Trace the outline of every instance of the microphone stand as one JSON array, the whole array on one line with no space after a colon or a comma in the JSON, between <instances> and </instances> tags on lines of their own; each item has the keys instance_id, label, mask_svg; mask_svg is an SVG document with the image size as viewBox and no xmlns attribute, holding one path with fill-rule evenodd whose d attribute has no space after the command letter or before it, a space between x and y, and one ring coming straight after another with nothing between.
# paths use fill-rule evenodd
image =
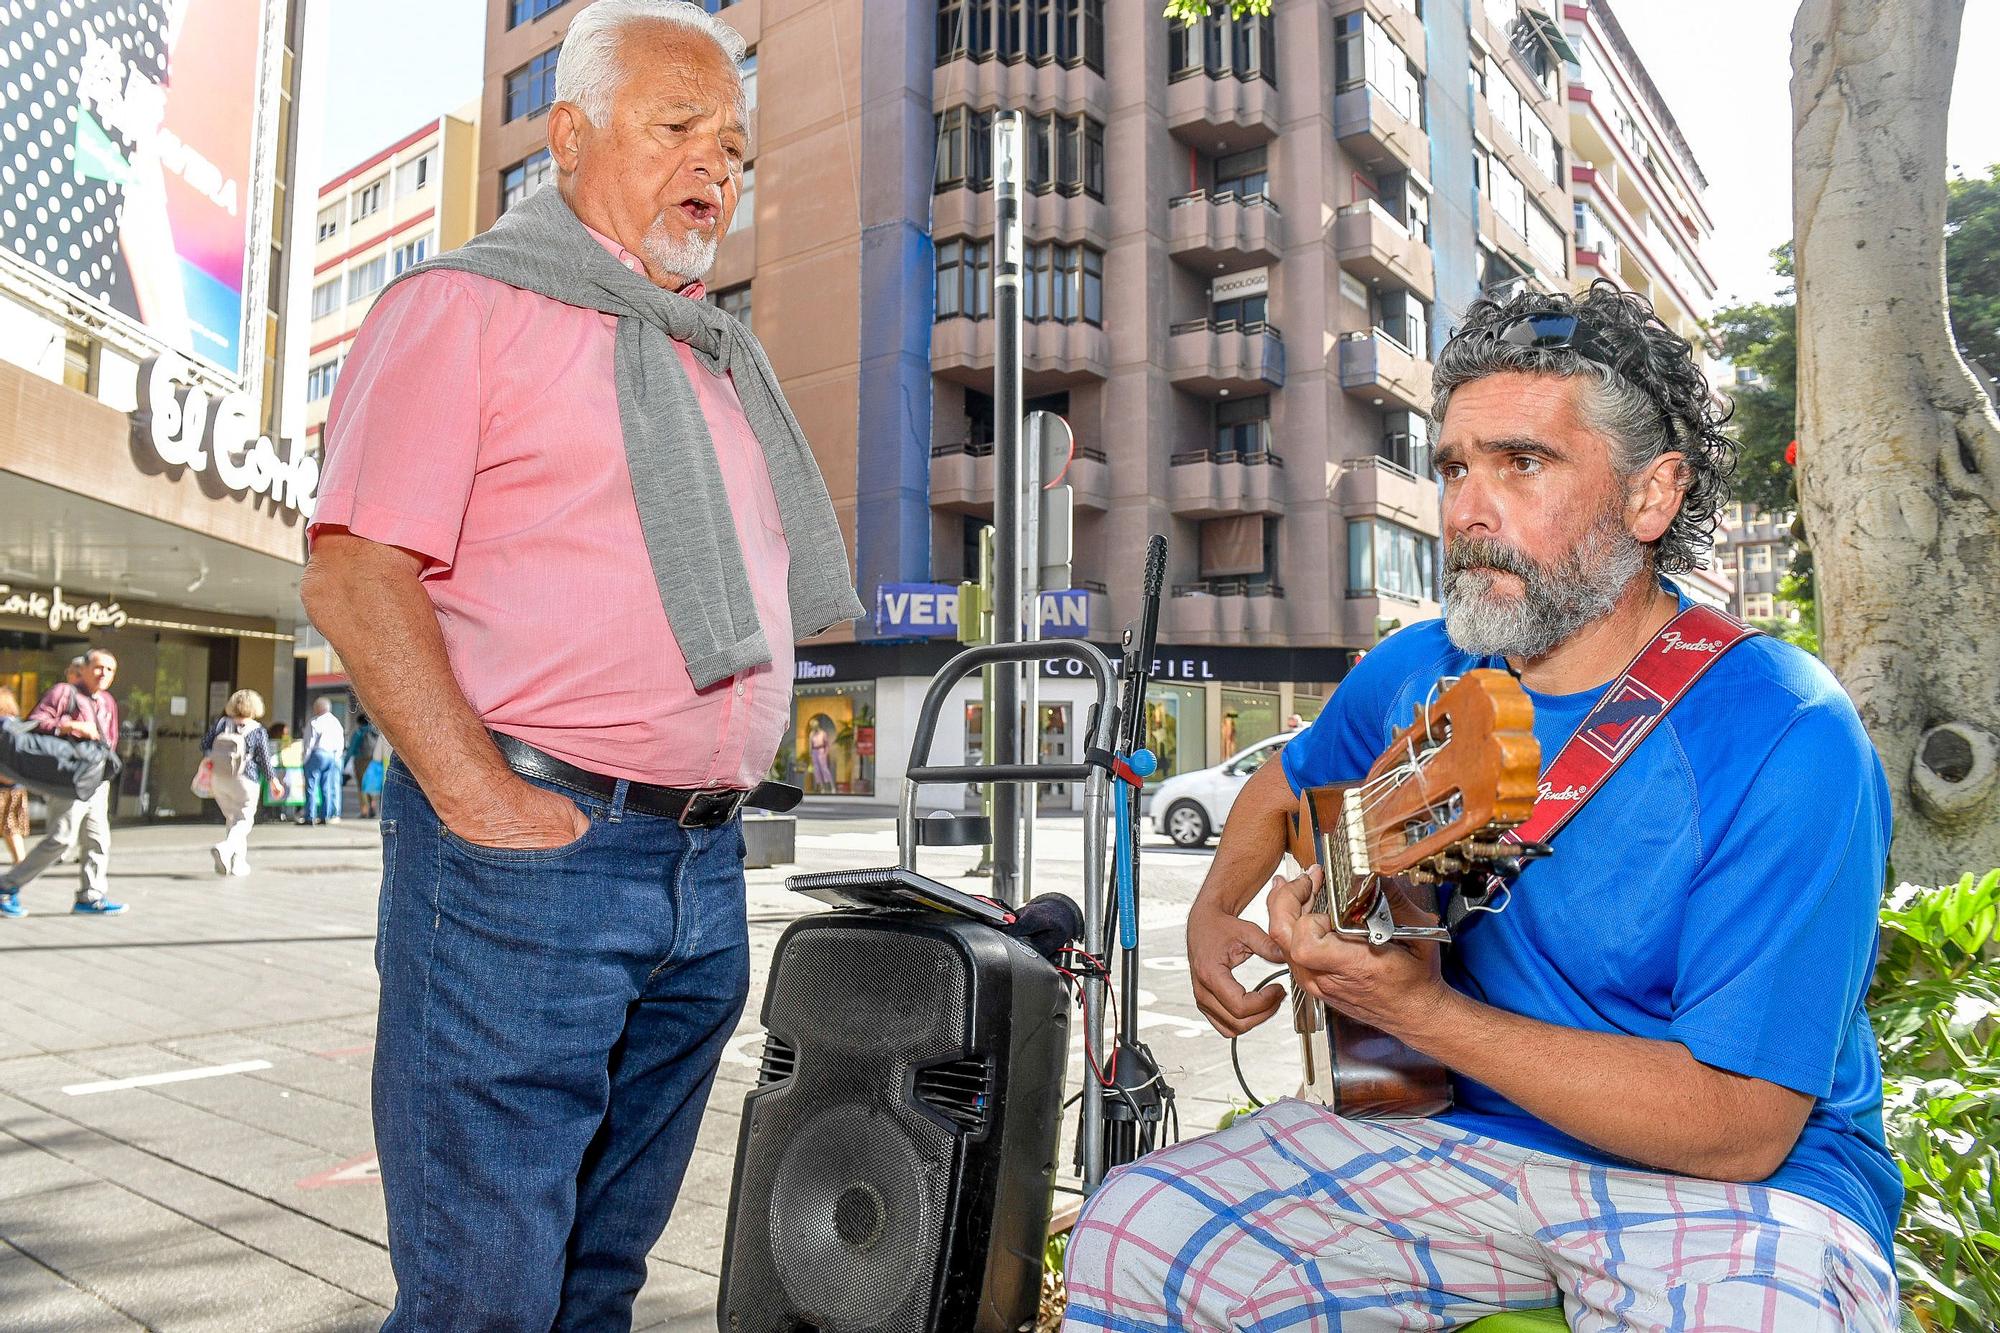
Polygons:
<instances>
[{"instance_id":1,"label":"microphone stand","mask_svg":"<svg viewBox=\"0 0 2000 1333\"><path fill-rule=\"evenodd\" d=\"M1140 808L1141 784L1157 765L1146 745L1148 722L1146 696L1156 644L1167 551L1166 538L1155 534L1148 543L1140 619L1123 634L1123 690L1115 744L1116 832L1118 849L1109 921L1117 923L1121 956L1118 1035L1109 1093L1104 1102L1107 1166L1118 1166L1135 1160L1155 1146L1172 1099L1152 1052L1137 1036L1139 1012L1139 843L1142 827Z\"/></svg>"}]
</instances>

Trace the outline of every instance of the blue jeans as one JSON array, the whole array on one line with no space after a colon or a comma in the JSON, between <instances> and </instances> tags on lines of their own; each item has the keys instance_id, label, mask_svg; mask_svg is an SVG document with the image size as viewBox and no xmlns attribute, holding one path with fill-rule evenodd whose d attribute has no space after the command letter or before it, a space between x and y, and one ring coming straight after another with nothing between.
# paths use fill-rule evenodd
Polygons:
<instances>
[{"instance_id":1,"label":"blue jeans","mask_svg":"<svg viewBox=\"0 0 2000 1333\"><path fill-rule=\"evenodd\" d=\"M342 808L341 762L334 756L322 751L314 751L305 756L302 769L305 785L304 819L307 823L340 816Z\"/></svg>"},{"instance_id":2,"label":"blue jeans","mask_svg":"<svg viewBox=\"0 0 2000 1333\"><path fill-rule=\"evenodd\" d=\"M627 1329L650 1249L665 1229L692 1150L715 1071L748 995L749 963L740 824L704 830L623 809L623 786L609 803L550 784L590 815L590 828L578 842L549 850L513 851L471 845L445 829L405 766L390 765L383 794L384 867L377 944L381 994L373 1077L373 1110L398 1298L383 1331Z\"/></svg>"}]
</instances>

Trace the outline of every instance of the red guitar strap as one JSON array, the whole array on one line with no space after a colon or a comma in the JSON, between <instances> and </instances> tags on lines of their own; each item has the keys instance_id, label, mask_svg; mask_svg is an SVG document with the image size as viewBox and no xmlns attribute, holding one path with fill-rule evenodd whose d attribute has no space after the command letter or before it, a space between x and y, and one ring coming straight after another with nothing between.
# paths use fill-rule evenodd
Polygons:
<instances>
[{"instance_id":1,"label":"red guitar strap","mask_svg":"<svg viewBox=\"0 0 2000 1333\"><path fill-rule=\"evenodd\" d=\"M1532 816L1502 839L1518 843L1551 841L1706 672L1730 649L1759 632L1724 613L1702 605L1683 610L1644 648L1609 687L1544 774Z\"/></svg>"}]
</instances>

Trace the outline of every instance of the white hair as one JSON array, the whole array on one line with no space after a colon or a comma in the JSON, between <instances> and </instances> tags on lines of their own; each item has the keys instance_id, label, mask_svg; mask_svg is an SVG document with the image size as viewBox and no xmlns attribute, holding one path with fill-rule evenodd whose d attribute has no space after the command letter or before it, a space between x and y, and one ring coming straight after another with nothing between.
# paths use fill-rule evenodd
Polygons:
<instances>
[{"instance_id":1,"label":"white hair","mask_svg":"<svg viewBox=\"0 0 2000 1333\"><path fill-rule=\"evenodd\" d=\"M744 38L737 30L690 0L596 0L578 12L569 24L558 59L555 84L555 99L578 105L593 125L604 126L610 114L613 97L622 76L618 63L620 40L627 25L643 21L664 21L700 34L715 43L734 69L739 66L746 49Z\"/></svg>"}]
</instances>

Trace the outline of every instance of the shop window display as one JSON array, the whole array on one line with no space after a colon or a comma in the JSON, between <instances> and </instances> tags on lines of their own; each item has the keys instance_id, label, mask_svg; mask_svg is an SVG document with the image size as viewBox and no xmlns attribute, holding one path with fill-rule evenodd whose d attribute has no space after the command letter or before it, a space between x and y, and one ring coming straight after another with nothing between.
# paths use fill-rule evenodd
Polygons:
<instances>
[{"instance_id":1,"label":"shop window display","mask_svg":"<svg viewBox=\"0 0 2000 1333\"><path fill-rule=\"evenodd\" d=\"M875 791L875 735L874 684L870 682L852 685L820 686L811 692L799 691L795 696L792 734L783 752L792 761L790 780L797 782L807 794L872 796Z\"/></svg>"}]
</instances>

